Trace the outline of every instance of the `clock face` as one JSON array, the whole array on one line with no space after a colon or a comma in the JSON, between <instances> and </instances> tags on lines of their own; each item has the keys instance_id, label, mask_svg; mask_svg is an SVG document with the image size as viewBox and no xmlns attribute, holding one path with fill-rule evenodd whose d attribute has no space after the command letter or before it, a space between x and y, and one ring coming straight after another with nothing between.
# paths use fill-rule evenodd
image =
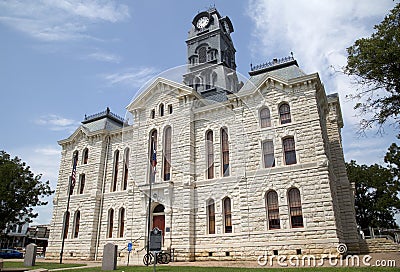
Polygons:
<instances>
[{"instance_id":1,"label":"clock face","mask_svg":"<svg viewBox=\"0 0 400 272\"><path fill-rule=\"evenodd\" d=\"M198 20L196 24L197 28L201 29L202 28L206 27L207 26L209 22L209 18L205 16L203 17L202 17Z\"/></svg>"}]
</instances>

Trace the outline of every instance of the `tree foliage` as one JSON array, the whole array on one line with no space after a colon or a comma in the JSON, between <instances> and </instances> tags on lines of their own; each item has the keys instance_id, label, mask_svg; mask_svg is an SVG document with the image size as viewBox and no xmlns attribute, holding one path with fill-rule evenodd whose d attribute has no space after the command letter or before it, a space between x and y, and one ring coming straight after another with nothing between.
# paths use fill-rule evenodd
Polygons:
<instances>
[{"instance_id":1,"label":"tree foliage","mask_svg":"<svg viewBox=\"0 0 400 272\"><path fill-rule=\"evenodd\" d=\"M38 214L33 211L33 207L47 204L48 203L41 198L51 195L54 191L50 189L49 181L43 182L40 180L42 175L34 175L28 166L17 157L11 159L9 154L0 150L0 231L6 228L7 224L11 224L27 222L32 222L31 218L36 218Z\"/></svg>"},{"instance_id":2,"label":"tree foliage","mask_svg":"<svg viewBox=\"0 0 400 272\"><path fill-rule=\"evenodd\" d=\"M400 199L397 197L400 190L400 183L398 179L390 169L377 164L369 166L365 165L358 165L353 159L350 163L346 163L346 167L349 180L355 183L355 198L356 218L357 224L361 226L361 228L376 227L385 228L393 228L397 227L394 217L394 215L400 208Z\"/></svg>"},{"instance_id":3,"label":"tree foliage","mask_svg":"<svg viewBox=\"0 0 400 272\"><path fill-rule=\"evenodd\" d=\"M360 87L357 91L356 95L351 96L352 98L365 99L355 105L355 109L359 110L364 114L368 114L367 118L361 121L362 129L370 128L373 124L383 125L388 119L393 118L396 124L398 125L400 110L400 2L390 12L380 24L374 27L375 31L369 38L363 38L356 40L354 44L347 49L348 55L347 60L347 64L344 69L345 73L351 76L355 76L356 81Z\"/></svg>"}]
</instances>

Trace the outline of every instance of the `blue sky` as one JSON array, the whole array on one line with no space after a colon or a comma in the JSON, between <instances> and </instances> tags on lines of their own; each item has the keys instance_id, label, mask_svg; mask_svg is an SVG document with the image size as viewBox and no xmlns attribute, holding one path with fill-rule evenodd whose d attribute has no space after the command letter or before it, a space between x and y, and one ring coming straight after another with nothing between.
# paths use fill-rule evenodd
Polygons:
<instances>
[{"instance_id":1,"label":"blue sky","mask_svg":"<svg viewBox=\"0 0 400 272\"><path fill-rule=\"evenodd\" d=\"M165 70L186 64L186 47L185 40L193 18L199 12L214 4L221 14L229 16L233 23L235 31L232 35L237 52L236 57L239 72L247 77L251 63L256 64L287 56L292 52L303 70L308 73L319 72L327 93L340 93L345 124L342 135L346 160L355 159L359 163L383 163L383 157L390 143L396 141L395 132L391 127L386 127L384 136L376 135L374 130L369 131L366 137L358 138L357 125L360 119L352 108L355 102L346 100L345 95L354 92L355 88L347 77L335 72L332 66L338 69L346 64L346 50L357 38L370 36L374 25L379 23L396 3L390 0L348 0L326 1L311 0L283 1L276 0L242 1L217 0L213 1L110 1L96 0L88 1L70 0L8 1L0 1L0 80L1 102L0 112L2 128L0 136L0 149L20 157L30 165L35 173L42 173L44 179L51 181L52 187L56 186L61 149L56 142L67 137L79 126L85 114L92 114L103 110L108 106L117 114L124 116L126 107L139 89L145 82ZM40 214L34 223L50 223L52 207L50 198L50 205L38 209Z\"/></svg>"}]
</instances>

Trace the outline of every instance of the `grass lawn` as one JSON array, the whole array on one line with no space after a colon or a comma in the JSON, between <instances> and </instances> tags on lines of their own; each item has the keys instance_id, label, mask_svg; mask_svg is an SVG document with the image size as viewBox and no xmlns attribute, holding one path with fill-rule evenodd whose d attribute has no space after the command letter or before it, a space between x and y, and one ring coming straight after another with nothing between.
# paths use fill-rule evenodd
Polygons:
<instances>
[{"instance_id":1,"label":"grass lawn","mask_svg":"<svg viewBox=\"0 0 400 272\"><path fill-rule=\"evenodd\" d=\"M55 263L41 262L36 262L35 266L30 269L34 269L41 268L50 269L63 268L74 267L78 267L87 266L84 264L72 264L68 263L64 264ZM4 268L9 268L24 267L24 266L23 262L17 262L11 261L13 262L5 261L7 262L3 262ZM86 270L86 272L89 272L89 270Z\"/></svg>"},{"instance_id":2,"label":"grass lawn","mask_svg":"<svg viewBox=\"0 0 400 272\"><path fill-rule=\"evenodd\" d=\"M281 268L241 268L207 267L197 267L163 266L158 266L156 271L163 272L182 272L180 271L189 272L242 272L262 272L268 271L277 272L288 271L287 269ZM353 272L372 272L370 271L389 272L400 271L400 268L382 268L374 267L352 268L345 267L341 268L334 268L330 267L324 268L313 268L291 268L298 272L304 271L311 272L317 271L326 272L333 272L338 271L342 272L346 271ZM125 267L120 267L115 271L134 272L152 272L154 267L148 267L140 266L142 267L133 266ZM79 269L67 270L73 272L81 272L98 271L102 271L100 267L98 268L83 269Z\"/></svg>"}]
</instances>

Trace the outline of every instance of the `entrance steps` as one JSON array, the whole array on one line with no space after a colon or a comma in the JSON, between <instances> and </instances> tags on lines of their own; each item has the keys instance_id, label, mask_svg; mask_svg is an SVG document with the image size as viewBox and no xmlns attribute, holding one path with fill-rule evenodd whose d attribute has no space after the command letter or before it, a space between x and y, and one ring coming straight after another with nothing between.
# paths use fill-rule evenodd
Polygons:
<instances>
[{"instance_id":1,"label":"entrance steps","mask_svg":"<svg viewBox=\"0 0 400 272\"><path fill-rule=\"evenodd\" d=\"M369 239L361 240L360 243L360 252L363 253L372 253L391 252L399 252L400 250L400 245L389 239L385 238L375 238L373 239Z\"/></svg>"}]
</instances>

